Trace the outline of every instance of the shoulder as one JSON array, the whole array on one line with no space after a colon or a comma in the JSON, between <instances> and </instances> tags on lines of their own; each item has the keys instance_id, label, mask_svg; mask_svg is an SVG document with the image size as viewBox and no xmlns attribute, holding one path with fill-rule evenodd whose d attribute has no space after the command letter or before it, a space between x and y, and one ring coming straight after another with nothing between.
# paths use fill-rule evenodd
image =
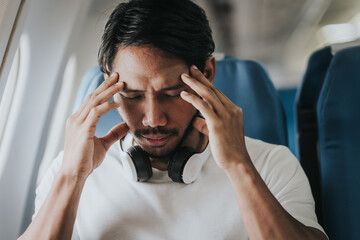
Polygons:
<instances>
[{"instance_id":1,"label":"shoulder","mask_svg":"<svg viewBox=\"0 0 360 240\"><path fill-rule=\"evenodd\" d=\"M308 181L306 176L298 160L291 152L286 146L272 144L264 142L263 141L249 138L246 138L246 146L252 161L257 170L271 191L275 193L282 190L285 185L292 184L307 185Z\"/></svg>"},{"instance_id":2,"label":"shoulder","mask_svg":"<svg viewBox=\"0 0 360 240\"><path fill-rule=\"evenodd\" d=\"M259 140L246 137L246 146L249 154L256 168L260 168L257 171L266 169L270 167L275 164L279 167L281 167L278 165L289 166L293 165L298 167L299 163L297 159L286 146L272 144Z\"/></svg>"},{"instance_id":3,"label":"shoulder","mask_svg":"<svg viewBox=\"0 0 360 240\"><path fill-rule=\"evenodd\" d=\"M315 213L315 206L310 187L309 182L298 160L286 146L277 145L266 143L262 141L249 138L246 138L246 144L250 156L254 164L262 178L274 196L289 214L305 225L316 228L323 232L324 231L317 221Z\"/></svg>"}]
</instances>

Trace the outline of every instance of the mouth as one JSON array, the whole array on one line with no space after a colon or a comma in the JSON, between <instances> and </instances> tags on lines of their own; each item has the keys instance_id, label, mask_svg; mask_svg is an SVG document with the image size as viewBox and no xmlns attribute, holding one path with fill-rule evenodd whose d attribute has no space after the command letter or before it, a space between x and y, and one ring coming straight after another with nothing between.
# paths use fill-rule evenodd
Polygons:
<instances>
[{"instance_id":1,"label":"mouth","mask_svg":"<svg viewBox=\"0 0 360 240\"><path fill-rule=\"evenodd\" d=\"M168 141L171 136L172 135L143 135L142 137L145 141L147 146L148 145L149 145L153 147L161 147L165 145Z\"/></svg>"}]
</instances>

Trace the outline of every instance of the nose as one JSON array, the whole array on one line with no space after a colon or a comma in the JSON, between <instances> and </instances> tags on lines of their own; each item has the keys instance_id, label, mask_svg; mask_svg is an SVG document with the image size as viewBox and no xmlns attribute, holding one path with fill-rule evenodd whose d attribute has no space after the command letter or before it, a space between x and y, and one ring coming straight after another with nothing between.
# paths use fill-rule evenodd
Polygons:
<instances>
[{"instance_id":1,"label":"nose","mask_svg":"<svg viewBox=\"0 0 360 240\"><path fill-rule=\"evenodd\" d=\"M147 98L144 108L145 108L144 112L144 116L142 122L144 126L153 128L161 126L165 126L167 123L167 118L165 109L163 109L163 106L161 102L157 99L156 100L156 96L152 96Z\"/></svg>"}]
</instances>

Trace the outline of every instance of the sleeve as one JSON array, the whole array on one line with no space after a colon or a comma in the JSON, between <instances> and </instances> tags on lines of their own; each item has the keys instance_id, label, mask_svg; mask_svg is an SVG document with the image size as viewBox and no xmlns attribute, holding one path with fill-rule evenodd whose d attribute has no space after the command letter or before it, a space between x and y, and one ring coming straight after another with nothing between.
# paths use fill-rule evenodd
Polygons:
<instances>
[{"instance_id":1,"label":"sleeve","mask_svg":"<svg viewBox=\"0 0 360 240\"><path fill-rule=\"evenodd\" d=\"M318 229L325 234L323 229L318 222L315 212L315 205L308 179L299 162L294 155L290 152L288 148L283 146L277 146L267 154L264 167L265 166L262 176L269 189L275 197L289 214L305 225L311 227Z\"/></svg>"},{"instance_id":2,"label":"sleeve","mask_svg":"<svg viewBox=\"0 0 360 240\"><path fill-rule=\"evenodd\" d=\"M35 210L32 219L34 219L38 213L46 198L51 188L56 174L59 170L62 164L63 156L63 151L58 154L58 155L53 161L49 168L47 170L45 174L40 183L36 189L35 206ZM72 240L78 240L80 239L78 235L76 224L76 221L73 229Z\"/></svg>"}]
</instances>

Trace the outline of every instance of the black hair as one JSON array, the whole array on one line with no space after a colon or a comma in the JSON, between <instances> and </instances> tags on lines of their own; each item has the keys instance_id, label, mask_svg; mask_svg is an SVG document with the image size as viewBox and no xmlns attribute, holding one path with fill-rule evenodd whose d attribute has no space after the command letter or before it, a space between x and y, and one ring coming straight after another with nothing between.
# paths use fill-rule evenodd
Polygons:
<instances>
[{"instance_id":1,"label":"black hair","mask_svg":"<svg viewBox=\"0 0 360 240\"><path fill-rule=\"evenodd\" d=\"M189 0L131 0L128 2L119 4L111 14L105 26L100 48L98 54L98 60L101 70L105 73L110 74L115 56L119 47L138 46L147 46L157 48L174 55L186 61L189 66L196 65L199 69L203 71L206 61L214 51L215 45L212 36L212 32L204 10L194 3Z\"/></svg>"}]
</instances>

